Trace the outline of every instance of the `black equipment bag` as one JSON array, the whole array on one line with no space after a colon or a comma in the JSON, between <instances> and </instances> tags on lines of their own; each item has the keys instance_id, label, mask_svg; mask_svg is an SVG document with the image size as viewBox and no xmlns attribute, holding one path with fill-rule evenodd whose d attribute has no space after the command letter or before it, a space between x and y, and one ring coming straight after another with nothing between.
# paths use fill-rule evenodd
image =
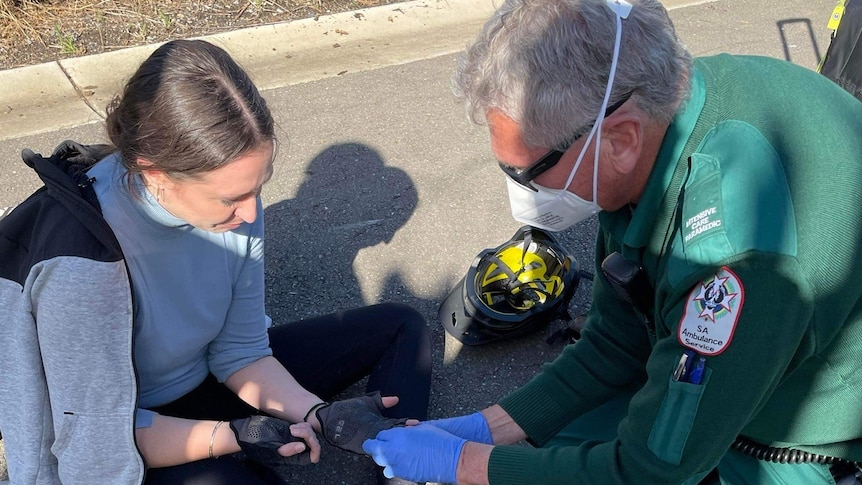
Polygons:
<instances>
[{"instance_id":1,"label":"black equipment bag","mask_svg":"<svg viewBox=\"0 0 862 485\"><path fill-rule=\"evenodd\" d=\"M831 79L853 95L858 99L862 100L862 0L840 0L833 11L827 27L833 30L830 44L825 55L818 68L818 72Z\"/></svg>"}]
</instances>

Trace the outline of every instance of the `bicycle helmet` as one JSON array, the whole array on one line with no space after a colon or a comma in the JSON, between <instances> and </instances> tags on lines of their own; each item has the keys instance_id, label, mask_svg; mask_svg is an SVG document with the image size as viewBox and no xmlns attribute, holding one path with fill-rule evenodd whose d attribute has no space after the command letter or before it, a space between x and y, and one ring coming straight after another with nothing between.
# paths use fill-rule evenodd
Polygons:
<instances>
[{"instance_id":1,"label":"bicycle helmet","mask_svg":"<svg viewBox=\"0 0 862 485\"><path fill-rule=\"evenodd\" d=\"M542 328L555 319L571 319L566 308L579 283L580 275L576 262L549 232L530 226L522 226L512 238L496 248L483 250L474 260L467 273L449 294L439 308L438 317L445 330L455 338L466 345L478 345L521 336Z\"/></svg>"}]
</instances>

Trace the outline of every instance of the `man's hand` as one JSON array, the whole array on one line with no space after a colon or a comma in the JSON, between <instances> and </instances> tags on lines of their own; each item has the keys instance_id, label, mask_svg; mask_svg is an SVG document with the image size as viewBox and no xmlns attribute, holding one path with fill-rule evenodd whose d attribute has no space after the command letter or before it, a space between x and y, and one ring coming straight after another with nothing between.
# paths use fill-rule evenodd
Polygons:
<instances>
[{"instance_id":1,"label":"man's hand","mask_svg":"<svg viewBox=\"0 0 862 485\"><path fill-rule=\"evenodd\" d=\"M432 482L455 483L459 458L466 440L429 424L421 424L411 427L401 427L383 431L378 434L376 439L367 440L363 445L363 449L371 456L377 464L384 467L384 475L388 478L396 477L419 482Z\"/></svg>"},{"instance_id":2,"label":"man's hand","mask_svg":"<svg viewBox=\"0 0 862 485\"><path fill-rule=\"evenodd\" d=\"M298 424L292 425L286 421L273 417L257 415L246 418L230 421L230 428L234 433L238 443L249 459L274 469L284 466L299 465L306 465L319 460L319 444L313 431L308 424Z\"/></svg>"},{"instance_id":3,"label":"man's hand","mask_svg":"<svg viewBox=\"0 0 862 485\"><path fill-rule=\"evenodd\" d=\"M486 444L493 445L493 438L488 423L483 415L479 411L469 415L450 418L425 421L424 423L434 426L466 440Z\"/></svg>"},{"instance_id":4,"label":"man's hand","mask_svg":"<svg viewBox=\"0 0 862 485\"><path fill-rule=\"evenodd\" d=\"M373 438L381 431L389 429L395 426L402 426L408 421L404 419L392 419L383 417L380 412L386 408L378 391L361 397L333 402L317 409L315 414L321 426L321 433L328 443L341 449L359 454L364 454L362 444L365 440Z\"/></svg>"}]
</instances>

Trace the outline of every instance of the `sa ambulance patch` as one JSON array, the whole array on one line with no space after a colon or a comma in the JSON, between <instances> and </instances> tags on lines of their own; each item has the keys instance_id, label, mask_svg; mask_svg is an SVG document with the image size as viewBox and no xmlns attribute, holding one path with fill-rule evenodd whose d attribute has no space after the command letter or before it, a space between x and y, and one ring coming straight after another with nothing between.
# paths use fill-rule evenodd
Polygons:
<instances>
[{"instance_id":1,"label":"sa ambulance patch","mask_svg":"<svg viewBox=\"0 0 862 485\"><path fill-rule=\"evenodd\" d=\"M684 312L678 328L678 339L681 344L703 355L717 355L724 351L731 342L744 300L744 289L739 277L726 267L722 267L713 277L694 287L686 301Z\"/></svg>"}]
</instances>

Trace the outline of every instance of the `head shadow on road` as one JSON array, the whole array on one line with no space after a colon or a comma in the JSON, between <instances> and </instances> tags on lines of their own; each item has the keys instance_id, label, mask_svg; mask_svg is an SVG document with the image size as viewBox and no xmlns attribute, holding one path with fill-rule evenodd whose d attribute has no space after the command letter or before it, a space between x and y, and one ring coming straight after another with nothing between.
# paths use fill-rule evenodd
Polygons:
<instances>
[{"instance_id":1,"label":"head shadow on road","mask_svg":"<svg viewBox=\"0 0 862 485\"><path fill-rule=\"evenodd\" d=\"M390 244L396 232L406 224L418 205L418 191L407 173L399 168L386 165L377 150L360 143L343 143L327 147L313 158L303 170L301 184L294 198L273 204L265 209L266 227L267 308L275 323L283 323L311 316L375 303L363 294L359 275L354 273L354 261L361 250L383 243ZM415 299L396 274L373 275L385 281L380 300L391 300L390 295L400 296L401 301Z\"/></svg>"}]
</instances>

